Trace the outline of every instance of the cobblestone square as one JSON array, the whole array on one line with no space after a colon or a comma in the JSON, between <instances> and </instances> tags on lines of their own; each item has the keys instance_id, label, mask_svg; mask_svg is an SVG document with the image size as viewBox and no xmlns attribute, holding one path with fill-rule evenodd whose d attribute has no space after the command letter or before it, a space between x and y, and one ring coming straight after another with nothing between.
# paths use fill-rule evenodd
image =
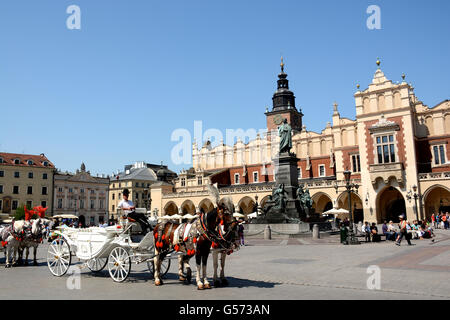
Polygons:
<instances>
[{"instance_id":1,"label":"cobblestone square","mask_svg":"<svg viewBox=\"0 0 450 320\"><path fill-rule=\"evenodd\" d=\"M18 267L0 270L0 281L2 288L0 295L1 299L86 299L229 299L266 299L273 300L320 299L450 299L450 231L438 230L434 244L429 240L413 240L413 246L407 246L405 242L400 248L390 242L372 243L363 243L358 246L344 246L339 244L335 236L314 241L310 238L285 240L281 239L268 240L256 239L247 239L247 245L226 258L226 274L230 286L198 291L194 284L184 285L178 281L176 260L173 260L163 286L155 287L145 264L133 265L130 277L123 283L114 283L105 269L98 275L92 275L86 267L81 270L81 289L69 290L67 285L71 280L68 275L61 278L53 277L47 268L45 257L48 245L40 246L38 252L39 266ZM369 290L366 282L370 276L367 272L369 266L377 266L381 269L380 277L381 283L380 290ZM208 261L208 279L212 278L212 257ZM76 267L82 265L74 258Z\"/></svg>"}]
</instances>

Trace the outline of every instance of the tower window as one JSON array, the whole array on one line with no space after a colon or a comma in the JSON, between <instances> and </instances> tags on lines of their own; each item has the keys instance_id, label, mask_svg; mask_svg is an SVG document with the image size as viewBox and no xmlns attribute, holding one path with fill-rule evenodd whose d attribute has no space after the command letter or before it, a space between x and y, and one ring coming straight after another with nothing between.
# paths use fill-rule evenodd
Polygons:
<instances>
[{"instance_id":1,"label":"tower window","mask_svg":"<svg viewBox=\"0 0 450 320\"><path fill-rule=\"evenodd\" d=\"M396 162L396 158L394 140L394 136L392 135L383 135L385 136L380 136L376 137L376 147L378 159L378 163L380 164L387 163L392 163Z\"/></svg>"},{"instance_id":2,"label":"tower window","mask_svg":"<svg viewBox=\"0 0 450 320\"><path fill-rule=\"evenodd\" d=\"M319 177L325 177L325 165L319 165L318 170L319 168Z\"/></svg>"},{"instance_id":3,"label":"tower window","mask_svg":"<svg viewBox=\"0 0 450 320\"><path fill-rule=\"evenodd\" d=\"M446 164L445 146L443 145L436 145L434 146L433 147L433 164L437 166Z\"/></svg>"},{"instance_id":4,"label":"tower window","mask_svg":"<svg viewBox=\"0 0 450 320\"><path fill-rule=\"evenodd\" d=\"M256 171L254 172L253 173L253 182L255 183L259 182L258 172Z\"/></svg>"},{"instance_id":5,"label":"tower window","mask_svg":"<svg viewBox=\"0 0 450 320\"><path fill-rule=\"evenodd\" d=\"M358 154L356 155L352 155L352 168L354 173L358 173L361 172L360 159L360 155Z\"/></svg>"}]
</instances>

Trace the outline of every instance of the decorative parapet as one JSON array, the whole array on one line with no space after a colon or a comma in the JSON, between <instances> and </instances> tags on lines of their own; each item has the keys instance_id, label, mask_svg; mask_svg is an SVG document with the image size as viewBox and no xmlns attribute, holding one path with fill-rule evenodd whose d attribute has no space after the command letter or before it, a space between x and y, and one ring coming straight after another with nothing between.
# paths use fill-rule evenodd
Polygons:
<instances>
[{"instance_id":1,"label":"decorative parapet","mask_svg":"<svg viewBox=\"0 0 450 320\"><path fill-rule=\"evenodd\" d=\"M384 183L387 184L389 183L389 179L393 177L397 180L399 184L403 184L404 180L404 172L402 163L390 163L388 164L375 164L371 165L369 170L372 183L374 185L376 184L376 180L380 178L383 179Z\"/></svg>"},{"instance_id":2,"label":"decorative parapet","mask_svg":"<svg viewBox=\"0 0 450 320\"><path fill-rule=\"evenodd\" d=\"M421 173L418 175L419 179L419 181L436 180L450 179L450 172L440 172L436 173Z\"/></svg>"},{"instance_id":3,"label":"decorative parapet","mask_svg":"<svg viewBox=\"0 0 450 320\"><path fill-rule=\"evenodd\" d=\"M219 194L222 195L238 194L252 192L272 192L274 183L269 182L271 183L267 183L259 185L242 185L219 188ZM207 197L210 195L208 191L193 191L191 192L181 192L164 194L162 199L169 199L191 197L197 197L202 196Z\"/></svg>"},{"instance_id":4,"label":"decorative parapet","mask_svg":"<svg viewBox=\"0 0 450 320\"><path fill-rule=\"evenodd\" d=\"M326 188L330 188L330 187L334 188L336 184L339 187L345 187L346 185L346 181L344 180L329 180L301 181L300 179L299 183L300 185L302 184L309 189ZM353 179L352 178L351 183L353 183L361 185L361 179Z\"/></svg>"}]
</instances>

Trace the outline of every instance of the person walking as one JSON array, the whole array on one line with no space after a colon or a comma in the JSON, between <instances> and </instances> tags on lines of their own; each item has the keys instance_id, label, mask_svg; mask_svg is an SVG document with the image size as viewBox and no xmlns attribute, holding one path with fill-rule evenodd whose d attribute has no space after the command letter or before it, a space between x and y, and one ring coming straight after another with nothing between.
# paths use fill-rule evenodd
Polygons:
<instances>
[{"instance_id":1,"label":"person walking","mask_svg":"<svg viewBox=\"0 0 450 320\"><path fill-rule=\"evenodd\" d=\"M399 246L401 245L401 242L402 240L404 236L408 243L408 245L412 245L409 238L407 229L408 225L407 221L405 220L404 215L400 215L399 217L400 221L399 225L400 231L400 233L398 237L397 238L396 245Z\"/></svg>"},{"instance_id":2,"label":"person walking","mask_svg":"<svg viewBox=\"0 0 450 320\"><path fill-rule=\"evenodd\" d=\"M449 223L448 218L449 218L448 213L447 211L442 217L442 221L444 222L444 228L446 231L449 227Z\"/></svg>"},{"instance_id":3,"label":"person walking","mask_svg":"<svg viewBox=\"0 0 450 320\"><path fill-rule=\"evenodd\" d=\"M243 246L245 246L244 239L244 229L243 222L241 219L241 223L240 221L238 228L238 232L240 240L240 244Z\"/></svg>"}]
</instances>

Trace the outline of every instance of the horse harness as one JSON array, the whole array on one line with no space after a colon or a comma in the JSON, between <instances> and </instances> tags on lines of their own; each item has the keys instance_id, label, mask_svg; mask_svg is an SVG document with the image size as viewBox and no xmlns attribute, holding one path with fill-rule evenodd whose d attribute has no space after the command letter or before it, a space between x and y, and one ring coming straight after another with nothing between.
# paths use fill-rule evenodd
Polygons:
<instances>
[{"instance_id":1,"label":"horse harness","mask_svg":"<svg viewBox=\"0 0 450 320\"><path fill-rule=\"evenodd\" d=\"M218 231L218 235L214 232L210 230L206 227L205 218L206 214L202 213L200 217L200 231L201 235L202 235L212 243L213 248L218 248L220 245L221 249L226 250L230 249L232 245L231 241L226 240L226 236L228 235L231 230L231 229L224 235L222 232L221 228L219 225Z\"/></svg>"}]
</instances>

